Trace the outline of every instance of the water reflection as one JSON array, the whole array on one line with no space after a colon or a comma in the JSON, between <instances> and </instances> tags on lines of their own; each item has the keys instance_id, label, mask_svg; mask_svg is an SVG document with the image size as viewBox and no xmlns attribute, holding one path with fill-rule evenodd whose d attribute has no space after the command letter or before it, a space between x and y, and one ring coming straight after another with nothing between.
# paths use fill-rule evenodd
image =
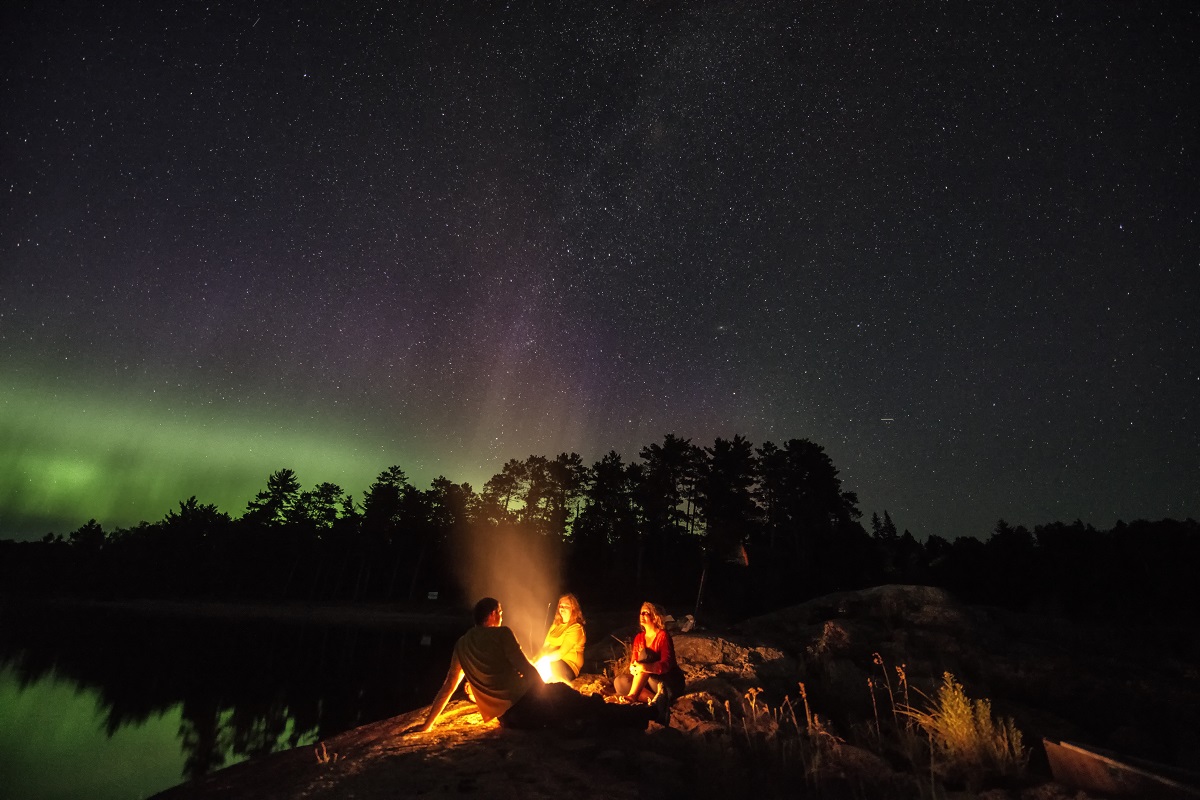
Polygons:
<instances>
[{"instance_id":1,"label":"water reflection","mask_svg":"<svg viewBox=\"0 0 1200 800\"><path fill-rule=\"evenodd\" d=\"M12 670L0 668L0 747L5 755L0 777L0 797L73 800L82 797L105 798L138 798L180 782L184 761L177 739L181 720L179 706L136 726L127 726L108 736L97 706L98 693L52 674L23 686Z\"/></svg>"},{"instance_id":2,"label":"water reflection","mask_svg":"<svg viewBox=\"0 0 1200 800\"><path fill-rule=\"evenodd\" d=\"M55 773L38 735L54 719L70 730L72 770L93 770L93 775L80 774L72 792L56 793L51 781L16 796L38 797L75 796L86 786L88 796L99 797L99 771L125 773L131 780L108 796L138 797L248 758L325 739L350 728L426 705L440 683L457 631L428 631L274 622L176 618L99 609L8 608L0 609L0 729L5 754L35 773ZM151 737L156 744L141 743L140 755L102 755L132 737ZM144 785L152 774L155 786ZM11 711L26 707L23 716Z\"/></svg>"}]
</instances>

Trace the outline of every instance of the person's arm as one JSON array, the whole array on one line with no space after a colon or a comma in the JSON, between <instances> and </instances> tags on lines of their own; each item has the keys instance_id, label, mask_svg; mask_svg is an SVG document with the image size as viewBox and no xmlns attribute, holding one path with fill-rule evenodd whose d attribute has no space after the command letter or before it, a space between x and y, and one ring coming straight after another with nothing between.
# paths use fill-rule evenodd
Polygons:
<instances>
[{"instance_id":1,"label":"person's arm","mask_svg":"<svg viewBox=\"0 0 1200 800\"><path fill-rule=\"evenodd\" d=\"M548 630L544 639L541 647L537 654L537 659L540 660L544 658L555 661L557 649L554 644L555 639L554 634L556 625L552 624Z\"/></svg>"},{"instance_id":2,"label":"person's arm","mask_svg":"<svg viewBox=\"0 0 1200 800\"><path fill-rule=\"evenodd\" d=\"M545 649L542 655L552 661L563 660L565 656L573 652L581 643L585 634L582 625L575 623L567 627L561 638L561 644L555 649Z\"/></svg>"},{"instance_id":3,"label":"person's arm","mask_svg":"<svg viewBox=\"0 0 1200 800\"><path fill-rule=\"evenodd\" d=\"M420 730L425 733L431 730L453 694L463 679L464 674L456 653L452 657L446 677L430 708L429 713L424 724Z\"/></svg>"},{"instance_id":4,"label":"person's arm","mask_svg":"<svg viewBox=\"0 0 1200 800\"><path fill-rule=\"evenodd\" d=\"M630 662L628 669L631 674L636 675L642 670L642 664L638 659L638 655L644 651L646 645L643 631L639 631L636 635L631 645Z\"/></svg>"},{"instance_id":5,"label":"person's arm","mask_svg":"<svg viewBox=\"0 0 1200 800\"><path fill-rule=\"evenodd\" d=\"M644 632L639 631L631 646L631 657L628 670L632 677L631 686L625 697L632 699L637 697L646 681L646 677L643 663L637 660L638 653L645 649L645 641Z\"/></svg>"},{"instance_id":6,"label":"person's arm","mask_svg":"<svg viewBox=\"0 0 1200 800\"><path fill-rule=\"evenodd\" d=\"M657 660L643 665L644 671L650 674L660 675L669 673L675 664L675 658L672 639L665 629L660 629L653 644L649 647L657 652L659 656Z\"/></svg>"}]
</instances>

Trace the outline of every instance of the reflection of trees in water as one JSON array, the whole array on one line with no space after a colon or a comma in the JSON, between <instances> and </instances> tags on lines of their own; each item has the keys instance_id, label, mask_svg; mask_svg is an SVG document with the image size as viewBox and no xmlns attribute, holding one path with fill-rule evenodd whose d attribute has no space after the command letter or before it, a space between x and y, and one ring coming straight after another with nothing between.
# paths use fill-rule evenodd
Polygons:
<instances>
[{"instance_id":1,"label":"reflection of trees in water","mask_svg":"<svg viewBox=\"0 0 1200 800\"><path fill-rule=\"evenodd\" d=\"M230 707L210 696L186 698L181 707L182 720L179 731L181 748L185 755L184 778L195 779L226 765L228 758L236 761L261 756L285 748L297 746L319 727L319 721L308 727L292 724L289 708L283 698L286 692L279 691L276 698L256 698L252 701L242 698Z\"/></svg>"},{"instance_id":2,"label":"reflection of trees in water","mask_svg":"<svg viewBox=\"0 0 1200 800\"><path fill-rule=\"evenodd\" d=\"M282 739L289 726L289 716L287 704L280 698L267 703L255 709L244 705L235 707L227 722L232 736L231 746L236 754L248 757L254 757L272 752L282 746L295 746L308 730L296 730L287 742Z\"/></svg>"},{"instance_id":3,"label":"reflection of trees in water","mask_svg":"<svg viewBox=\"0 0 1200 800\"><path fill-rule=\"evenodd\" d=\"M221 710L216 702L189 700L183 701L182 720L179 731L182 751L186 754L182 776L190 780L198 778L225 765L227 753L230 749L231 734L220 724Z\"/></svg>"},{"instance_id":4,"label":"reflection of trees in water","mask_svg":"<svg viewBox=\"0 0 1200 800\"><path fill-rule=\"evenodd\" d=\"M104 729L109 736L126 726L139 726L178 707L183 717L178 734L185 757L184 778L193 779L229 763L328 737L356 725L404 712L427 702L440 681L454 635L435 636L435 647L415 647L419 634L398 630L166 618L91 609L17 609L10 606L0 611L0 666L10 667L23 685L54 676L96 692Z\"/></svg>"}]
</instances>

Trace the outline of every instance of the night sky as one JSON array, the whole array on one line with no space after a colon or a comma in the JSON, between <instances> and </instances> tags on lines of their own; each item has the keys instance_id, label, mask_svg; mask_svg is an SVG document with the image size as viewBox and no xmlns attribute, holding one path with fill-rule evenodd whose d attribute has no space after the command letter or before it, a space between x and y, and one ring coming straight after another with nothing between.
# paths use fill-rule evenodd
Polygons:
<instances>
[{"instance_id":1,"label":"night sky","mask_svg":"<svg viewBox=\"0 0 1200 800\"><path fill-rule=\"evenodd\" d=\"M293 468L305 489L328 480L359 496L379 472L396 463L423 489L439 474L478 488L509 459L576 451L590 464L614 449L628 461L669 432L703 445L741 433L756 444L806 437L824 446L866 515L885 511L917 537L988 536L1000 517L1014 524L1200 517L1200 190L1200 12L1194 3L773 2L475 3L55 3L19 2L0 16L0 538L33 538L72 531L93 516L108 528L159 519L191 494L238 517L272 471Z\"/></svg>"}]
</instances>

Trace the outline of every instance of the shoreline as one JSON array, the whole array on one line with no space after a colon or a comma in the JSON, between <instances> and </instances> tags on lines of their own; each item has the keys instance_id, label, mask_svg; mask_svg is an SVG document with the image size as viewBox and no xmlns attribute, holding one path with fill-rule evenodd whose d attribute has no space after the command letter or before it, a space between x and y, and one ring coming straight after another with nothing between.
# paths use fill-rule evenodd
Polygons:
<instances>
[{"instance_id":1,"label":"shoreline","mask_svg":"<svg viewBox=\"0 0 1200 800\"><path fill-rule=\"evenodd\" d=\"M471 623L469 611L450 607L417 607L401 604L373 605L319 603L272 603L198 600L194 601L160 600L89 600L62 598L7 598L0 602L0 608L44 608L61 610L107 611L163 617L184 617L237 620L257 620L299 624L314 623L374 628L394 628L433 627L441 631L465 630Z\"/></svg>"}]
</instances>

